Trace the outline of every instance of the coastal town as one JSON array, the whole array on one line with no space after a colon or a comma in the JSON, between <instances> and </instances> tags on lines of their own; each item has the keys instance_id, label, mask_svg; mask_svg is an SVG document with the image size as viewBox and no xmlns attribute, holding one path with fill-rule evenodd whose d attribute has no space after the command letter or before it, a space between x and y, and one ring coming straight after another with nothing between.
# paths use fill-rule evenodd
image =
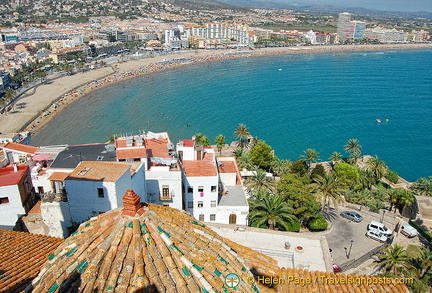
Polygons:
<instances>
[{"instance_id":1,"label":"coastal town","mask_svg":"<svg viewBox=\"0 0 432 293\"><path fill-rule=\"evenodd\" d=\"M308 148L295 160L279 159L272 148L242 122L230 133L220 134L213 140L202 133L172 141L168 132L141 131L113 134L106 140L83 144L33 145L32 137L73 102L104 87L133 78L198 63L252 57L340 52L431 49L430 20L413 20L391 28L382 18L366 17L347 12L328 15L285 9L248 9L215 2L211 9L198 1L178 6L177 2L138 1L108 2L72 1L10 1L0 6L3 12L1 33L0 164L0 292L223 292L285 292L298 291L430 292L432 267L432 177L408 182L376 155L364 153L359 139L351 138L328 158L321 158L316 149Z\"/></svg>"}]
</instances>

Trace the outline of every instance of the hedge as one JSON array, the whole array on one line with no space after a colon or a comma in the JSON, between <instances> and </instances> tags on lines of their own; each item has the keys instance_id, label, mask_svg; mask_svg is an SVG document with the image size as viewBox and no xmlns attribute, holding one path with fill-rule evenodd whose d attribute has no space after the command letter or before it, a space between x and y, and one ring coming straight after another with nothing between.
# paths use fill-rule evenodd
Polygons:
<instances>
[{"instance_id":1,"label":"hedge","mask_svg":"<svg viewBox=\"0 0 432 293\"><path fill-rule=\"evenodd\" d=\"M312 231L323 231L327 229L328 225L328 223L322 215L318 215L310 220L308 224L308 228Z\"/></svg>"}]
</instances>

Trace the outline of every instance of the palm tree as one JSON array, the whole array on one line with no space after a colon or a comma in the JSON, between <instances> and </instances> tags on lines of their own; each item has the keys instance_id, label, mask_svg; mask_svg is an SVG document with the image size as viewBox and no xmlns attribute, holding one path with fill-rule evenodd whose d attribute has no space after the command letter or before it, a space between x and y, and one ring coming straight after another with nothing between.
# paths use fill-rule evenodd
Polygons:
<instances>
[{"instance_id":1,"label":"palm tree","mask_svg":"<svg viewBox=\"0 0 432 293\"><path fill-rule=\"evenodd\" d=\"M406 255L405 250L401 245L395 244L396 245L391 245L385 249L384 248L383 254L378 256L382 268L387 272L394 276L399 276L408 269L408 265L409 257Z\"/></svg>"},{"instance_id":2,"label":"palm tree","mask_svg":"<svg viewBox=\"0 0 432 293\"><path fill-rule=\"evenodd\" d=\"M315 177L315 183L311 183L315 190L315 194L318 200L321 202L322 210L324 213L326 208L328 209L329 203L331 200L337 209L338 203L343 202L342 194L344 189L341 187L337 177L330 175L325 174L324 177L320 176L319 175Z\"/></svg>"},{"instance_id":3,"label":"palm tree","mask_svg":"<svg viewBox=\"0 0 432 293\"><path fill-rule=\"evenodd\" d=\"M415 198L412 192L408 190L400 188L395 190L397 195L397 204L399 207L400 211L401 211L406 207L411 206L415 200Z\"/></svg>"},{"instance_id":4,"label":"palm tree","mask_svg":"<svg viewBox=\"0 0 432 293\"><path fill-rule=\"evenodd\" d=\"M196 144L204 146L208 146L210 145L210 141L209 138L205 135L201 133L198 133L194 135Z\"/></svg>"},{"instance_id":5,"label":"palm tree","mask_svg":"<svg viewBox=\"0 0 432 293\"><path fill-rule=\"evenodd\" d=\"M286 160L276 159L271 164L271 169L274 175L279 177L283 175L288 173L290 168L291 162L290 160Z\"/></svg>"},{"instance_id":6,"label":"palm tree","mask_svg":"<svg viewBox=\"0 0 432 293\"><path fill-rule=\"evenodd\" d=\"M308 171L310 171L311 167L311 163L319 160L319 153L315 150L317 149L311 149L309 148L304 151L304 155L301 155L301 157L304 157L308 163Z\"/></svg>"},{"instance_id":7,"label":"palm tree","mask_svg":"<svg viewBox=\"0 0 432 293\"><path fill-rule=\"evenodd\" d=\"M241 157L243 155L244 151L242 148L237 148L233 150L233 155L237 158Z\"/></svg>"},{"instance_id":8,"label":"palm tree","mask_svg":"<svg viewBox=\"0 0 432 293\"><path fill-rule=\"evenodd\" d=\"M432 276L431 272L432 266L432 249L425 247L423 247L421 252L418 257L414 257L409 260L409 270L406 275L406 277L411 277L414 279L414 283L410 286L409 286L412 292L416 292L423 293L429 292L432 284Z\"/></svg>"},{"instance_id":9,"label":"palm tree","mask_svg":"<svg viewBox=\"0 0 432 293\"><path fill-rule=\"evenodd\" d=\"M287 204L281 196L268 196L261 200L250 200L250 208L249 219L252 226L259 227L266 224L270 230L280 229L283 230L288 231L293 223L298 222L298 220L292 213L293 210L291 206Z\"/></svg>"},{"instance_id":10,"label":"palm tree","mask_svg":"<svg viewBox=\"0 0 432 293\"><path fill-rule=\"evenodd\" d=\"M370 158L368 162L367 161L368 170L370 170L376 180L377 181L378 181L385 175L387 171L387 167L385 162L381 160L380 160L378 156L377 156Z\"/></svg>"},{"instance_id":11,"label":"palm tree","mask_svg":"<svg viewBox=\"0 0 432 293\"><path fill-rule=\"evenodd\" d=\"M235 138L239 139L239 145L241 148L245 148L247 145L247 140L250 134L250 132L246 125L241 123L241 124L238 125L236 130L235 130L233 135L234 135Z\"/></svg>"},{"instance_id":12,"label":"palm tree","mask_svg":"<svg viewBox=\"0 0 432 293\"><path fill-rule=\"evenodd\" d=\"M220 134L215 138L215 143L217 148L218 148L220 155L221 153L221 151L223 147L224 147L226 143L226 139L224 135Z\"/></svg>"},{"instance_id":13,"label":"palm tree","mask_svg":"<svg viewBox=\"0 0 432 293\"><path fill-rule=\"evenodd\" d=\"M329 158L332 162L332 166L333 166L339 162L343 157L343 155L339 152L336 151L332 153Z\"/></svg>"},{"instance_id":14,"label":"palm tree","mask_svg":"<svg viewBox=\"0 0 432 293\"><path fill-rule=\"evenodd\" d=\"M371 190L373 185L377 182L373 174L370 170L361 170L360 168L359 172L360 176L359 177L359 181L358 183L360 184L364 187L370 190Z\"/></svg>"},{"instance_id":15,"label":"palm tree","mask_svg":"<svg viewBox=\"0 0 432 293\"><path fill-rule=\"evenodd\" d=\"M411 188L413 191L419 195L428 196L432 196L432 176L430 176L429 179L425 178L421 178L419 179L415 182L414 183Z\"/></svg>"},{"instance_id":16,"label":"palm tree","mask_svg":"<svg viewBox=\"0 0 432 293\"><path fill-rule=\"evenodd\" d=\"M367 202L371 198L371 194L369 190L367 189L361 189L363 190L353 191L350 192L346 195L347 201L357 204L360 204L360 212L362 208Z\"/></svg>"},{"instance_id":17,"label":"palm tree","mask_svg":"<svg viewBox=\"0 0 432 293\"><path fill-rule=\"evenodd\" d=\"M344 146L344 150L349 154L352 159L354 155L355 154L360 155L362 151L362 147L359 143L359 141L360 140L351 138L347 142Z\"/></svg>"},{"instance_id":18,"label":"palm tree","mask_svg":"<svg viewBox=\"0 0 432 293\"><path fill-rule=\"evenodd\" d=\"M275 194L276 187L275 183L272 179L271 177L268 177L265 171L261 169L257 169L259 170L254 171L255 176L251 176L246 179L244 183L246 187L246 191L251 192L253 193L255 197L258 197L258 195L266 192L271 194Z\"/></svg>"}]
</instances>

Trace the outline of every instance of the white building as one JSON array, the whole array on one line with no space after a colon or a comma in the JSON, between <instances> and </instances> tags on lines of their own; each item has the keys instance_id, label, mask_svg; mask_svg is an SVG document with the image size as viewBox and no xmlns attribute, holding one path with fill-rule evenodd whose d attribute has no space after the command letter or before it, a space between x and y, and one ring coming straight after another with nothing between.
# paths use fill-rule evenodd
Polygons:
<instances>
[{"instance_id":1,"label":"white building","mask_svg":"<svg viewBox=\"0 0 432 293\"><path fill-rule=\"evenodd\" d=\"M402 30L392 29L383 28L381 27L377 27L372 29L367 29L365 32L365 37L371 39L377 40L383 43L400 43L407 42L408 38L408 33L407 33Z\"/></svg>"},{"instance_id":2,"label":"white building","mask_svg":"<svg viewBox=\"0 0 432 293\"><path fill-rule=\"evenodd\" d=\"M229 224L235 224L246 225L249 208L241 181L239 170L234 157L218 157L216 161L214 150L210 147L205 147L196 144L194 140L181 140L177 145L177 152L180 159L183 171L183 184L185 207L186 211L190 212L195 218L201 221Z\"/></svg>"},{"instance_id":3,"label":"white building","mask_svg":"<svg viewBox=\"0 0 432 293\"><path fill-rule=\"evenodd\" d=\"M146 196L144 166L140 161L135 163L107 162L97 162L83 161L75 169L64 181L67 192L67 198L69 205L72 221L79 222L85 221L89 218L99 214L122 206L122 197L125 193L127 189L132 189L141 197L143 201L147 201Z\"/></svg>"},{"instance_id":4,"label":"white building","mask_svg":"<svg viewBox=\"0 0 432 293\"><path fill-rule=\"evenodd\" d=\"M12 142L8 142L3 148L4 153L9 163L9 164L16 163L22 164L29 160L36 152L38 148L33 146Z\"/></svg>"},{"instance_id":5,"label":"white building","mask_svg":"<svg viewBox=\"0 0 432 293\"><path fill-rule=\"evenodd\" d=\"M183 209L182 190L182 174L178 160L175 155L174 147L167 132L155 133L149 132L146 134L117 138L115 142L116 146L117 160L130 162L133 161L139 161L144 164L146 183L146 197L148 202L172 207L181 210Z\"/></svg>"},{"instance_id":6,"label":"white building","mask_svg":"<svg viewBox=\"0 0 432 293\"><path fill-rule=\"evenodd\" d=\"M35 203L35 196L30 178L29 167L24 165L19 166L15 164L12 167L0 168L0 229L12 230L15 226L18 219L29 211Z\"/></svg>"}]
</instances>

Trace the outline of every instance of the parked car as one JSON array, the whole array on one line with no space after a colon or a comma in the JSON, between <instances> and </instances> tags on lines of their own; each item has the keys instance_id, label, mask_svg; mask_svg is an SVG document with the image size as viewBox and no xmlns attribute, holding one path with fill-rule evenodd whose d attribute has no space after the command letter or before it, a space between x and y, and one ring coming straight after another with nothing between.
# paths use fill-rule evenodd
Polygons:
<instances>
[{"instance_id":1,"label":"parked car","mask_svg":"<svg viewBox=\"0 0 432 293\"><path fill-rule=\"evenodd\" d=\"M371 229L366 233L366 237L379 241L384 243L385 242L387 241L387 235L386 237L383 233L376 229Z\"/></svg>"},{"instance_id":2,"label":"parked car","mask_svg":"<svg viewBox=\"0 0 432 293\"><path fill-rule=\"evenodd\" d=\"M415 237L418 233L418 231L413 227L407 224L405 224L401 226L401 228L400 233L404 235L409 238Z\"/></svg>"},{"instance_id":3,"label":"parked car","mask_svg":"<svg viewBox=\"0 0 432 293\"><path fill-rule=\"evenodd\" d=\"M341 216L355 222L361 222L363 219L361 215L356 212L352 211L345 211L340 213Z\"/></svg>"},{"instance_id":4,"label":"parked car","mask_svg":"<svg viewBox=\"0 0 432 293\"><path fill-rule=\"evenodd\" d=\"M385 225L376 221L371 221L371 222L367 227L368 230L376 229L382 233L387 236L391 236L392 235L392 231L386 227L385 226Z\"/></svg>"}]
</instances>

